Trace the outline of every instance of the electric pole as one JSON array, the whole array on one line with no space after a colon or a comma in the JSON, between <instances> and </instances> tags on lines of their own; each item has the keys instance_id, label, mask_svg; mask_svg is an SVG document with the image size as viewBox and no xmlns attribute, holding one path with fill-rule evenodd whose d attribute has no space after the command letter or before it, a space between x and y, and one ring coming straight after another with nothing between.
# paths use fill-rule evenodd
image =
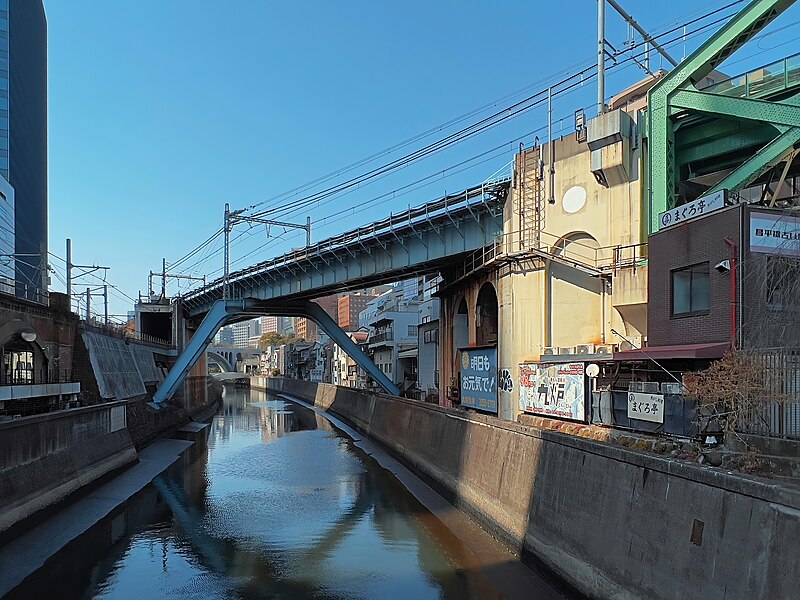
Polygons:
<instances>
[{"instance_id":1,"label":"electric pole","mask_svg":"<svg viewBox=\"0 0 800 600\"><path fill-rule=\"evenodd\" d=\"M306 247L311 246L311 219L308 215L305 225L285 222L263 218L264 213L248 216L243 214L243 209L231 211L228 203L226 203L224 213L224 263L223 286L223 298L228 300L229 296L230 254L230 234L235 224L243 222L254 223L269 225L273 225L287 228L300 229L306 231Z\"/></svg>"},{"instance_id":2,"label":"electric pole","mask_svg":"<svg viewBox=\"0 0 800 600\"><path fill-rule=\"evenodd\" d=\"M71 239L67 238L66 241L66 271L67 279L66 284L67 294L70 304L70 311L72 306L72 288L73 280L100 270L108 271L110 267L91 265L77 265L72 263L72 248ZM73 269L84 269L84 271L79 273L73 277L72 272ZM87 308L87 315L88 313L88 306Z\"/></svg>"}]
</instances>

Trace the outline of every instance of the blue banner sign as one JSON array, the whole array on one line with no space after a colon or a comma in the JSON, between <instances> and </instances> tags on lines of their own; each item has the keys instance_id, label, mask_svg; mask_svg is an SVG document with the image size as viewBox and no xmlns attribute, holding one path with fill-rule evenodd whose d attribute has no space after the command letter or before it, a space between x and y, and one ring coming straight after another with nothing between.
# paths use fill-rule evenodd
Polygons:
<instances>
[{"instance_id":1,"label":"blue banner sign","mask_svg":"<svg viewBox=\"0 0 800 600\"><path fill-rule=\"evenodd\" d=\"M490 348L477 348L461 349L461 369L460 374L461 402L462 406L490 412L497 414L498 409L497 396L498 391L497 380L497 347Z\"/></svg>"}]
</instances>

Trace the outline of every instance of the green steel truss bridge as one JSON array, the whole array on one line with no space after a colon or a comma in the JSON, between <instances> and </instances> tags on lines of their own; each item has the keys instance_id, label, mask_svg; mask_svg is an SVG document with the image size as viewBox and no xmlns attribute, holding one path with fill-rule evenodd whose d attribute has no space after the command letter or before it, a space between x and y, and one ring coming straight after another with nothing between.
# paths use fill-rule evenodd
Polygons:
<instances>
[{"instance_id":1,"label":"green steel truss bridge","mask_svg":"<svg viewBox=\"0 0 800 600\"><path fill-rule=\"evenodd\" d=\"M649 194L649 232L657 231L659 213L706 195L725 190L732 199L741 191L754 185L775 183L798 171L792 163L800 140L800 55L796 55L740 76L720 81L702 89L696 86L707 77L713 77L718 66L794 3L794 0L754 0L707 41L655 85L649 93L645 127Z\"/></svg>"}]
</instances>

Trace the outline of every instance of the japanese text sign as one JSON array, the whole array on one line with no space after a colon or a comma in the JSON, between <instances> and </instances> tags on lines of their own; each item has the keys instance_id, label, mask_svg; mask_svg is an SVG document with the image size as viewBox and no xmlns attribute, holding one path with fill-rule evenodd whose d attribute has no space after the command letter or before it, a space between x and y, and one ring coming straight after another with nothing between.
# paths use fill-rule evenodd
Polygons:
<instances>
[{"instance_id":1,"label":"japanese text sign","mask_svg":"<svg viewBox=\"0 0 800 600\"><path fill-rule=\"evenodd\" d=\"M697 199L693 201L663 212L659 214L659 230L699 217L724 207L725 203L725 190L720 191Z\"/></svg>"},{"instance_id":2,"label":"japanese text sign","mask_svg":"<svg viewBox=\"0 0 800 600\"><path fill-rule=\"evenodd\" d=\"M522 363L519 368L520 390L520 410L548 416L578 420L585 420L585 367L583 363L562 363L554 364Z\"/></svg>"},{"instance_id":3,"label":"japanese text sign","mask_svg":"<svg viewBox=\"0 0 800 600\"><path fill-rule=\"evenodd\" d=\"M750 217L750 251L754 252L794 256L800 256L800 217L782 214L752 213Z\"/></svg>"},{"instance_id":4,"label":"japanese text sign","mask_svg":"<svg viewBox=\"0 0 800 600\"><path fill-rule=\"evenodd\" d=\"M497 348L479 348L461 349L461 370L460 374L461 396L461 406L497 413L498 407L497 396L498 392L497 379Z\"/></svg>"},{"instance_id":5,"label":"japanese text sign","mask_svg":"<svg viewBox=\"0 0 800 600\"><path fill-rule=\"evenodd\" d=\"M659 394L638 393L628 392L628 405L627 414L628 418L653 422L658 423L664 423L664 396Z\"/></svg>"}]
</instances>

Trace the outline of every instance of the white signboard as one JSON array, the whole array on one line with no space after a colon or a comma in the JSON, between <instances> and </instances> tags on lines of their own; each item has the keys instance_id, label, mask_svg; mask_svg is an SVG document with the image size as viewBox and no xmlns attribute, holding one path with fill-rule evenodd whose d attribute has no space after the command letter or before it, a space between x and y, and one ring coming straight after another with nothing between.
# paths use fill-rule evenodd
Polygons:
<instances>
[{"instance_id":1,"label":"white signboard","mask_svg":"<svg viewBox=\"0 0 800 600\"><path fill-rule=\"evenodd\" d=\"M110 432L114 432L126 428L126 408L122 406L111 407L110 420Z\"/></svg>"},{"instance_id":2,"label":"white signboard","mask_svg":"<svg viewBox=\"0 0 800 600\"><path fill-rule=\"evenodd\" d=\"M800 217L778 213L774 214L760 213L750 213L750 251L754 252L795 256L800 256Z\"/></svg>"},{"instance_id":3,"label":"white signboard","mask_svg":"<svg viewBox=\"0 0 800 600\"><path fill-rule=\"evenodd\" d=\"M725 204L726 190L722 190L713 194L701 197L693 201L675 208L665 211L659 214L659 230L696 218L717 210L723 208Z\"/></svg>"},{"instance_id":4,"label":"white signboard","mask_svg":"<svg viewBox=\"0 0 800 600\"><path fill-rule=\"evenodd\" d=\"M520 407L522 411L555 417L579 420L585 420L585 397L586 393L584 363L568 363L550 364L524 363L519 366L520 398Z\"/></svg>"},{"instance_id":5,"label":"white signboard","mask_svg":"<svg viewBox=\"0 0 800 600\"><path fill-rule=\"evenodd\" d=\"M628 407L627 414L629 418L663 424L664 420L664 396L660 394L653 394L628 392Z\"/></svg>"}]
</instances>

